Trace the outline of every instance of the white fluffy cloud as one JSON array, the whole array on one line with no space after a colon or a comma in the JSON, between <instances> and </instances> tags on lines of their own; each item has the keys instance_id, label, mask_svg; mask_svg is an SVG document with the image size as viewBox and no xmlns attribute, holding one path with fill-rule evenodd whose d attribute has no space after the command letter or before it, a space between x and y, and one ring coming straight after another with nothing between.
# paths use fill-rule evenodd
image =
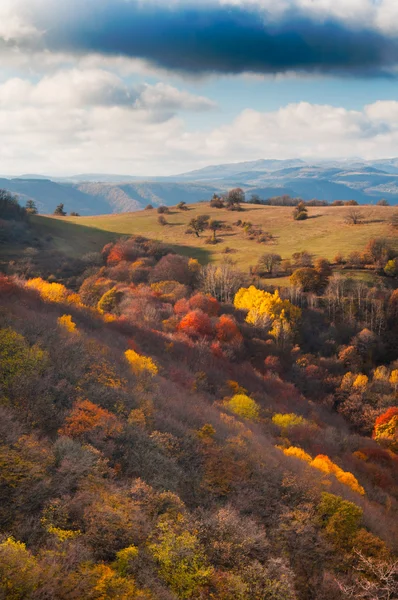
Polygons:
<instances>
[{"instance_id":1,"label":"white fluffy cloud","mask_svg":"<svg viewBox=\"0 0 398 600\"><path fill-rule=\"evenodd\" d=\"M113 106L124 106L137 110L149 109L153 111L172 112L180 110L197 111L203 111L215 108L215 103L202 96L198 96L163 83L149 84L142 84L134 86L127 85L124 80L115 73L99 69L87 69L83 70L77 68L68 70L61 70L50 75L45 76L35 84L28 79L12 78L0 85L0 107L37 106L66 106L72 107Z\"/></svg>"},{"instance_id":2,"label":"white fluffy cloud","mask_svg":"<svg viewBox=\"0 0 398 600\"><path fill-rule=\"evenodd\" d=\"M308 158L362 156L369 159L395 155L398 142L398 102L377 102L359 111L349 111L343 108L305 103L291 104L272 112L245 110L229 124L206 131L189 131L183 120L174 114L159 119L157 93L174 96L167 86L146 87L142 95L146 100L146 105L134 110L125 105L96 104L89 107L53 101L26 105L13 105L10 99L14 97L19 84L10 82L0 88L0 129L3 135L0 150L1 171L5 174L18 174L24 172L39 172L49 174L70 174L78 172L110 172L134 175L172 174L213 163L254 159L262 157L283 158L299 157Z\"/></svg>"}]
</instances>

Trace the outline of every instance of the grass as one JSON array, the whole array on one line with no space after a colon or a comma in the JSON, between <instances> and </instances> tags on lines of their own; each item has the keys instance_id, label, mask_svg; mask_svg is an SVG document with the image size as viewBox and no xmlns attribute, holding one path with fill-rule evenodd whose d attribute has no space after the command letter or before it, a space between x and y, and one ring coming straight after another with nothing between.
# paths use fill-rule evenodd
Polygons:
<instances>
[{"instance_id":1,"label":"grass","mask_svg":"<svg viewBox=\"0 0 398 600\"><path fill-rule=\"evenodd\" d=\"M166 217L168 224L163 226L158 223L158 215L156 210L91 217L71 217L51 219L57 228L60 221L82 226L84 230L93 229L93 238L104 232L118 236L123 235L138 234L161 241L173 247L183 254L197 258L202 262L220 262L225 255L225 247L232 248L231 256L240 268L244 270L257 263L258 259L263 253L270 252L279 254L285 259L290 258L294 252L306 250L316 257L322 256L332 261L338 252L346 256L353 251L362 250L371 238L387 238L398 251L398 237L389 223L395 207L360 207L364 220L362 224L353 226L345 224L345 218L350 207L334 207L308 208L309 220L297 222L292 219L292 208L246 205L244 212L230 212L223 209L211 209L207 202L188 206L189 210L184 212L174 209ZM200 238L185 233L190 219L201 214L206 214L215 219L221 220L233 228L228 231L220 231L217 235L220 241L216 246L206 245L205 240L208 235L205 231ZM232 225L239 219L250 222L275 236L275 242L271 244L261 244L247 238L242 228Z\"/></svg>"}]
</instances>

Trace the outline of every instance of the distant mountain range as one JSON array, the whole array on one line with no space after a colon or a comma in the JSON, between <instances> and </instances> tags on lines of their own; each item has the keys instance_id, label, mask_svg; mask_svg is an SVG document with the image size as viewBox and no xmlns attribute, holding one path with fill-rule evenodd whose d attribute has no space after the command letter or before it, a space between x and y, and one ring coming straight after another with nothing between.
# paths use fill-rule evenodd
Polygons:
<instances>
[{"instance_id":1,"label":"distant mountain range","mask_svg":"<svg viewBox=\"0 0 398 600\"><path fill-rule=\"evenodd\" d=\"M258 194L262 199L284 194L309 200L315 198L328 201L353 199L362 204L377 203L382 197L392 204L398 204L398 158L384 160L366 161L358 159L340 161L306 162L302 160L261 160L211 166L172 177L155 177L144 179L134 176L85 174L62 178L51 178L40 175L25 175L13 178L0 178L0 187L18 195L22 204L28 199L34 199L41 213L52 213L56 205L62 202L68 212L74 211L84 215L106 214L141 210L149 203L155 206L164 205L173 205L181 201L189 203L210 199L215 192L221 193L233 187L243 187L249 199L251 194Z\"/></svg>"}]
</instances>

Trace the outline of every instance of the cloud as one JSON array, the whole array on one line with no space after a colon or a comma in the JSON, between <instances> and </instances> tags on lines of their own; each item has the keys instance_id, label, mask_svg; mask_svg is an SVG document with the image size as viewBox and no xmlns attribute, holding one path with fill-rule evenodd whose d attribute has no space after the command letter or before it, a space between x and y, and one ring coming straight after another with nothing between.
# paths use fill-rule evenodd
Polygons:
<instances>
[{"instance_id":1,"label":"cloud","mask_svg":"<svg viewBox=\"0 0 398 600\"><path fill-rule=\"evenodd\" d=\"M27 106L65 106L70 107L121 106L134 110L147 110L163 112L169 115L181 110L199 112L213 109L217 106L210 99L192 94L188 92L163 83L152 84L141 84L134 86L127 85L124 80L114 73L99 69L82 69L75 68L59 71L54 74L44 77L35 84L26 79L13 78L0 85L0 106L6 107Z\"/></svg>"},{"instance_id":2,"label":"cloud","mask_svg":"<svg viewBox=\"0 0 398 600\"><path fill-rule=\"evenodd\" d=\"M395 155L398 142L398 101L377 102L355 111L333 106L306 103L290 104L275 111L263 112L247 109L230 122L214 129L193 131L175 114L166 118L159 118L163 113L148 107L135 109L125 105L97 105L89 107L58 103L38 103L34 105L13 105L10 98L5 102L3 85L0 109L0 129L2 133L2 143L0 147L0 161L3 173L16 174L34 171L49 174L72 174L78 172L110 172L143 176L158 174L169 175L211 164L265 158L306 158L311 159L360 156L372 159Z\"/></svg>"},{"instance_id":3,"label":"cloud","mask_svg":"<svg viewBox=\"0 0 398 600\"><path fill-rule=\"evenodd\" d=\"M281 73L291 71L340 74L373 75L387 72L398 63L398 43L392 30L396 25L398 13L395 0L382 0L376 3L370 0L283 0L279 2L264 0L196 2L188 1L162 2L154 0L72 0L63 3L55 0L20 0L17 17L41 33L41 44L52 51L85 54L99 53L108 56L121 56L146 60L159 67L193 74L210 73Z\"/></svg>"}]
</instances>

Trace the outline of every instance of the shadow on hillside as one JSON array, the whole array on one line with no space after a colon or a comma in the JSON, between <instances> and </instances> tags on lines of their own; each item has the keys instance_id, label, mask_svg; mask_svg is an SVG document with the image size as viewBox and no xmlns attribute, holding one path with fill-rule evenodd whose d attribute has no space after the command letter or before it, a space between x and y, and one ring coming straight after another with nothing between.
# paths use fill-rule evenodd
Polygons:
<instances>
[{"instance_id":1,"label":"shadow on hillside","mask_svg":"<svg viewBox=\"0 0 398 600\"><path fill-rule=\"evenodd\" d=\"M46 238L50 241L60 240L68 242L62 250L67 256L69 254L75 256L79 254L80 248L82 254L92 251L101 251L105 244L123 238L128 238L138 234L125 234L116 232L112 232L102 229L64 220L61 218L55 218L44 216L38 216L31 220L37 234ZM212 257L211 252L207 249L202 247L165 243L166 246L176 253L185 256L197 259L202 264L206 264L212 261ZM144 234L142 237L155 240L164 243L156 238L150 238Z\"/></svg>"}]
</instances>

